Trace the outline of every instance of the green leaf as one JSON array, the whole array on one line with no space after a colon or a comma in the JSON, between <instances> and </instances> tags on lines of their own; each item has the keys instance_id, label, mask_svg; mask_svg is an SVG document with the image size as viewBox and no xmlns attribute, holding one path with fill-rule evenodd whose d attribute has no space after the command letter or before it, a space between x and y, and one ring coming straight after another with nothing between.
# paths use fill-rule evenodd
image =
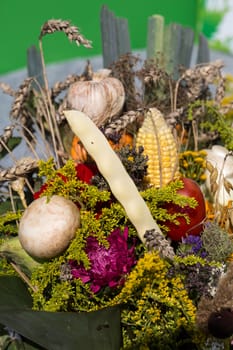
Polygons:
<instances>
[{"instance_id":1,"label":"green leaf","mask_svg":"<svg viewBox=\"0 0 233 350\"><path fill-rule=\"evenodd\" d=\"M81 349L90 350L119 350L121 346L122 342L120 319L120 308L116 306L88 313L55 312L31 311L31 298L27 288L19 278L15 277L0 277L0 323L14 330L19 334L46 349L53 350Z\"/></svg>"},{"instance_id":2,"label":"green leaf","mask_svg":"<svg viewBox=\"0 0 233 350\"><path fill-rule=\"evenodd\" d=\"M0 279L0 312L5 309L15 309L13 308L31 309L32 305L32 299L30 294L26 286L23 281L19 278L15 276L1 276ZM2 323L1 321L0 319L0 323Z\"/></svg>"}]
</instances>

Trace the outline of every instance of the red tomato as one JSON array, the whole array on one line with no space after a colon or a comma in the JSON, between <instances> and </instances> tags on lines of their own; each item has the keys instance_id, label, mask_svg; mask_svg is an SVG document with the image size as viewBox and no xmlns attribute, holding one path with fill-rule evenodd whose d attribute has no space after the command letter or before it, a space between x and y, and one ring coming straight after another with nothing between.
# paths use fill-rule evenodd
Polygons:
<instances>
[{"instance_id":1,"label":"red tomato","mask_svg":"<svg viewBox=\"0 0 233 350\"><path fill-rule=\"evenodd\" d=\"M191 208L188 206L182 208L178 205L172 203L168 203L164 206L168 211L168 212L172 214L178 212L187 214L191 220L188 224L184 217L178 217L179 225L173 223L168 221L165 222L165 225L169 228L169 232L167 232L167 236L171 239L175 241L179 241L183 237L190 235L198 235L202 232L203 228L203 221L206 217L206 213L205 200L202 192L198 184L194 180L187 178L181 178L184 184L183 188L178 190L177 192L182 195L195 198L198 204L195 208Z\"/></svg>"}]
</instances>

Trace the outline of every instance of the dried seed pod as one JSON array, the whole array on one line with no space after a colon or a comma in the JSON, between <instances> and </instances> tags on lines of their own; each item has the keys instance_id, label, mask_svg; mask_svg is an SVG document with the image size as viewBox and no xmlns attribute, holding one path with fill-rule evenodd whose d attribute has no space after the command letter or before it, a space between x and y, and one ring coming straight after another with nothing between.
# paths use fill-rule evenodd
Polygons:
<instances>
[{"instance_id":1,"label":"dried seed pod","mask_svg":"<svg viewBox=\"0 0 233 350\"><path fill-rule=\"evenodd\" d=\"M155 108L151 108L147 112L143 123L137 134L136 143L136 147L143 146L145 155L148 156L148 174L147 179L149 183L157 187L165 185L175 177L178 173L178 154L176 141L161 112Z\"/></svg>"},{"instance_id":2,"label":"dried seed pod","mask_svg":"<svg viewBox=\"0 0 233 350\"><path fill-rule=\"evenodd\" d=\"M81 111L88 115L94 122L98 126L104 124L107 119L117 115L121 111L124 104L125 98L125 93L123 85L120 80L113 77L106 76L105 72L97 73L98 74L93 74L92 80L83 81L79 81L71 85L68 91L67 96L67 101L69 108Z\"/></svg>"},{"instance_id":3,"label":"dried seed pod","mask_svg":"<svg viewBox=\"0 0 233 350\"><path fill-rule=\"evenodd\" d=\"M233 157L231 153L224 147L220 145L215 145L210 149L206 150L207 154L206 161L207 159L206 176L206 180L205 185L207 189L213 197L214 201L222 206L227 206L228 202L233 200L233 194L232 190L233 186Z\"/></svg>"}]
</instances>

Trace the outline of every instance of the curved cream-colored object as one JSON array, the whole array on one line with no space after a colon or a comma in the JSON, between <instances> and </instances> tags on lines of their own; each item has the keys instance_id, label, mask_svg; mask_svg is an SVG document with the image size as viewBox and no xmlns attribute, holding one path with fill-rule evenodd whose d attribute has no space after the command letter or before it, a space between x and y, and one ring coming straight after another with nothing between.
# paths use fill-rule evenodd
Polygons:
<instances>
[{"instance_id":1,"label":"curved cream-colored object","mask_svg":"<svg viewBox=\"0 0 233 350\"><path fill-rule=\"evenodd\" d=\"M128 174L119 158L111 147L103 134L89 117L85 114L79 111L73 110L63 112L73 132L79 137L85 148L95 161L100 172L104 176L110 187L112 192L116 198L123 206L130 220L136 229L140 239L144 242L145 241L144 237L145 231L154 229L157 231L162 232L153 218L147 205L141 196L135 184Z\"/></svg>"},{"instance_id":2,"label":"curved cream-colored object","mask_svg":"<svg viewBox=\"0 0 233 350\"><path fill-rule=\"evenodd\" d=\"M233 187L233 156L229 154L229 151L224 147L220 145L215 145L210 149L204 149L207 153L206 160L211 163L214 168L216 168L218 175L216 181L218 188L215 194L210 193L213 195L215 201L222 206L227 206L228 202L233 200L233 191L228 192L224 185L224 179L228 181ZM207 189L211 192L211 185L210 181L211 175L207 169L206 171L206 185Z\"/></svg>"}]
</instances>

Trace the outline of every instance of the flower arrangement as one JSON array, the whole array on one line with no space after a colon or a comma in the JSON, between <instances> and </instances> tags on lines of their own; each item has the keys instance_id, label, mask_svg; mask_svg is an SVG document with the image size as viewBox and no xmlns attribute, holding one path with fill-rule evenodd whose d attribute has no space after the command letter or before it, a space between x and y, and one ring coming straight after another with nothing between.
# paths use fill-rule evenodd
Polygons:
<instances>
[{"instance_id":1,"label":"flower arrangement","mask_svg":"<svg viewBox=\"0 0 233 350\"><path fill-rule=\"evenodd\" d=\"M232 319L232 256L233 252L232 229L232 188L233 174L224 170L232 156L231 134L232 130L228 117L232 104L220 104L224 97L224 78L221 72L222 64L215 62L181 71L179 79L174 81L156 62L146 62L139 70L135 69L138 58L126 54L108 70L93 73L89 62L82 76L75 75L49 89L45 70L42 43L43 36L58 31L63 31L71 40L90 48L91 43L80 34L78 29L66 21L52 20L45 23L40 32L40 50L44 71L44 87L33 86L34 78L27 78L16 92L5 86L0 86L14 97L11 115L15 120L15 124L5 130L0 139L1 155L12 152L16 141L13 132L15 125L21 128L23 137L36 155L34 127L38 130L46 148L45 159L31 158L21 159L10 168L0 170L3 191L7 182L11 191L2 199L0 223L0 278L20 276L27 287L34 312L77 314L92 313L118 306L121 312L122 349L212 349L214 345L229 350L233 334ZM74 203L81 219L75 228L75 235L60 253L45 259L36 249L30 254L22 238L26 230L21 222L26 221L33 204L43 197L45 209L35 224L40 233L34 236L33 223L29 229L29 241L36 247L43 242L44 230L40 230L40 221L47 226L49 232L55 232L51 244L57 244L58 229L55 221L64 220L66 226L70 219L64 208L48 207L55 195ZM114 111L100 111L98 116L88 108L89 115L85 114L85 93L89 94L91 89L102 89L105 78L109 80L103 89L115 98L109 105ZM209 158L208 150L216 144L226 148L219 168L218 159ZM70 91L74 94L73 83L79 93L78 101L83 103L83 111L76 110L69 95ZM219 202L218 190L222 185L229 196L227 203ZM9 344L9 335L17 343L21 336L15 337L10 333L0 337L3 345ZM94 76L103 79L101 87L97 84L90 85ZM68 94L59 101L58 95L66 90ZM117 101L117 96L122 89L121 100ZM215 87L215 96L210 88L211 84ZM78 82L88 82L80 87ZM139 79L141 83L140 87L135 83ZM110 76L118 81L117 86ZM96 90L93 98L100 92ZM158 77L161 81L158 87Z\"/></svg>"}]
</instances>

